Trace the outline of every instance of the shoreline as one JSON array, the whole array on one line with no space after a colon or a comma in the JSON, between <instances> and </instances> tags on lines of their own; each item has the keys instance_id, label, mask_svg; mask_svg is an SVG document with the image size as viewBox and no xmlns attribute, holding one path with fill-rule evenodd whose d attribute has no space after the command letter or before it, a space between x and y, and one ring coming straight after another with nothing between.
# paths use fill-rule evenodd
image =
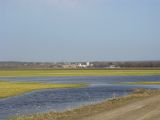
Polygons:
<instances>
[{"instance_id":1,"label":"shoreline","mask_svg":"<svg viewBox=\"0 0 160 120\"><path fill-rule=\"evenodd\" d=\"M136 89L133 93L126 96L120 97L113 99L104 101L99 103L87 105L85 105L81 107L66 111L62 112L52 112L42 113L26 116L21 116L11 119L12 120L87 120L94 116L101 114L105 112L109 112L113 110L115 110L121 107L125 106L134 102L136 102L150 98L154 97L155 96L160 95L160 90L156 89Z\"/></svg>"}]
</instances>

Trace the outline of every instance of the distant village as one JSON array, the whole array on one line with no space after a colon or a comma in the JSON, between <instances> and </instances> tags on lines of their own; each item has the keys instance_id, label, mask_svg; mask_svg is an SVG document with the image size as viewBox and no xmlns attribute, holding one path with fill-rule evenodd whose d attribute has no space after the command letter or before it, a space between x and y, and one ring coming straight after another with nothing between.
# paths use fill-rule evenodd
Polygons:
<instances>
[{"instance_id":1,"label":"distant village","mask_svg":"<svg viewBox=\"0 0 160 120\"><path fill-rule=\"evenodd\" d=\"M81 62L83 63L80 62L78 63L67 63L63 65L63 68L93 68L94 67L94 63L86 62ZM105 67L103 68L121 68L119 66L113 65L109 65Z\"/></svg>"},{"instance_id":2,"label":"distant village","mask_svg":"<svg viewBox=\"0 0 160 120\"><path fill-rule=\"evenodd\" d=\"M55 63L39 62L0 62L0 69L7 68L5 69L10 68L22 68L31 69L29 68L33 69L31 68L40 69L85 69L100 68L119 68L121 67L113 64L105 64L107 65L100 64L96 62L91 62L87 61L89 62L59 62Z\"/></svg>"},{"instance_id":3,"label":"distant village","mask_svg":"<svg viewBox=\"0 0 160 120\"><path fill-rule=\"evenodd\" d=\"M87 62L85 63L65 63L63 66L62 64L63 68L85 68L92 67L94 65L89 63L91 62Z\"/></svg>"},{"instance_id":4,"label":"distant village","mask_svg":"<svg viewBox=\"0 0 160 120\"><path fill-rule=\"evenodd\" d=\"M97 61L95 62L86 61L88 62L25 62L7 61L1 61L0 64L0 69L113 69L130 68L155 68L159 69L160 67L160 61L130 61L110 62L106 61L102 62Z\"/></svg>"}]
</instances>

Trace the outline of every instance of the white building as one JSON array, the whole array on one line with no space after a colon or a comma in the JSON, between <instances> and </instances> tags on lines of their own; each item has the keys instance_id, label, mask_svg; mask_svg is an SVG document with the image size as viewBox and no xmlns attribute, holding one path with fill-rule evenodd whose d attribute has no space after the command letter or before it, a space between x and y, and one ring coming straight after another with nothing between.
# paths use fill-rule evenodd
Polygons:
<instances>
[{"instance_id":1,"label":"white building","mask_svg":"<svg viewBox=\"0 0 160 120\"><path fill-rule=\"evenodd\" d=\"M86 62L86 64L79 63L78 66L78 67L82 68L85 68L90 66L90 62Z\"/></svg>"},{"instance_id":2,"label":"white building","mask_svg":"<svg viewBox=\"0 0 160 120\"><path fill-rule=\"evenodd\" d=\"M90 66L90 62L86 62L86 66Z\"/></svg>"}]
</instances>

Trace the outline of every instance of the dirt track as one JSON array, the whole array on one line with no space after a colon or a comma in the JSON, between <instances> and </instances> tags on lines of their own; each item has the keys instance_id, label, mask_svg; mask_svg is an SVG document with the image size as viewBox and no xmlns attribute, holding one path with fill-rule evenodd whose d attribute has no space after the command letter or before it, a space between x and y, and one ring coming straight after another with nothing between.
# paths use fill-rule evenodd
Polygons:
<instances>
[{"instance_id":1,"label":"dirt track","mask_svg":"<svg viewBox=\"0 0 160 120\"><path fill-rule=\"evenodd\" d=\"M101 113L97 114L98 115L93 115L93 116L82 119L83 120L160 120L160 95L156 96L155 96L138 101L133 102L115 109Z\"/></svg>"}]
</instances>

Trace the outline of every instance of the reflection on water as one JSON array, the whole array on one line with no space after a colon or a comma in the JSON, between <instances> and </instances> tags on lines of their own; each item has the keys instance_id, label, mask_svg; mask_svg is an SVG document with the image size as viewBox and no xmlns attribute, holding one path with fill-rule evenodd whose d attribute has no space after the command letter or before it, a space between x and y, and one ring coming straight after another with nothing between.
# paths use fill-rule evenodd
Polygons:
<instances>
[{"instance_id":1,"label":"reflection on water","mask_svg":"<svg viewBox=\"0 0 160 120\"><path fill-rule=\"evenodd\" d=\"M132 92L133 88L160 88L158 85L116 85L111 83L118 82L122 82L143 81L160 81L160 76L144 76L138 77L134 76L134 77L130 76L124 77L120 76L122 77L46 77L18 78L0 78L0 80L21 81L35 81L39 82L60 83L88 83L92 85L86 88L66 89L52 89L37 91L31 93L27 93L23 95L9 98L3 99L0 100L0 120L3 120L9 117L18 115L23 114L28 114L38 112L44 112L52 110L53 111L61 111L72 108L80 106L85 104L89 104L94 103L108 99L113 97L113 94L117 96L122 96Z\"/></svg>"}]
</instances>

